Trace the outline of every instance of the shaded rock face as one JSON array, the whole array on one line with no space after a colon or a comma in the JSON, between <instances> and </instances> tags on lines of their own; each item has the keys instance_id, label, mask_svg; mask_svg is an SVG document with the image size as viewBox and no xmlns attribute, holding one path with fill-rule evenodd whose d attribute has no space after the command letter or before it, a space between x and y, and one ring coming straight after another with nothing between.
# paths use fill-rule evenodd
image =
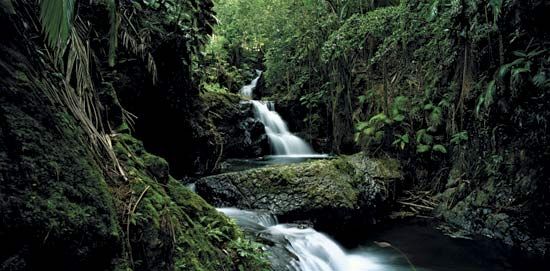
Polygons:
<instances>
[{"instance_id":1,"label":"shaded rock face","mask_svg":"<svg viewBox=\"0 0 550 271\"><path fill-rule=\"evenodd\" d=\"M101 169L83 143L84 134L75 120L62 108L52 104L46 95L48 85L63 88L52 72L41 72L48 70L39 53L42 49L27 39L39 35L24 27L26 16L21 16L21 3L16 4L18 15L7 15L0 7L0 19L3 29L0 39L0 124L0 241L0 270L110 270L122 253L122 239L113 202Z\"/></svg>"},{"instance_id":2,"label":"shaded rock face","mask_svg":"<svg viewBox=\"0 0 550 271\"><path fill-rule=\"evenodd\" d=\"M268 139L265 130L264 125L258 120L254 118L254 112L251 103L244 101L240 101L240 96L232 94L202 93L201 97L205 106L204 110L212 124L213 132L217 134L220 139L219 146L224 149L221 155L224 158L254 158L269 154L270 150Z\"/></svg>"},{"instance_id":3,"label":"shaded rock face","mask_svg":"<svg viewBox=\"0 0 550 271\"><path fill-rule=\"evenodd\" d=\"M212 204L221 207L233 206L244 209L260 209L272 211L282 222L308 221L312 223L318 228L330 231L337 230L331 227L344 225L351 226L352 222L357 226L374 223L380 217L380 213L390 202L393 191L389 189L390 185L403 179L399 164L394 160L386 160L370 159L360 154L331 160L316 161L300 164L276 166L239 172L229 173L202 178L196 184L197 192Z\"/></svg>"},{"instance_id":4,"label":"shaded rock face","mask_svg":"<svg viewBox=\"0 0 550 271\"><path fill-rule=\"evenodd\" d=\"M227 154L225 156L229 158L256 158L270 153L270 147L263 123L254 117L254 110L251 103L247 102L240 102L237 117L236 124L225 122L225 125L221 124L220 128L224 134L225 143L227 141L226 150Z\"/></svg>"},{"instance_id":5,"label":"shaded rock face","mask_svg":"<svg viewBox=\"0 0 550 271\"><path fill-rule=\"evenodd\" d=\"M548 242L549 238L548 225L544 222L547 218L547 203L544 196L545 190L544 186L548 186L547 181L543 176L547 176L540 171L534 170L528 170L528 167L523 167L527 170L520 170L516 172L511 172L505 176L491 176L479 183L464 180L459 170L452 170L444 192L438 195L441 204L436 208L435 213L444 220L460 229L460 234L478 234L501 240L508 245L520 248L525 251L549 258L550 246Z\"/></svg>"}]
</instances>

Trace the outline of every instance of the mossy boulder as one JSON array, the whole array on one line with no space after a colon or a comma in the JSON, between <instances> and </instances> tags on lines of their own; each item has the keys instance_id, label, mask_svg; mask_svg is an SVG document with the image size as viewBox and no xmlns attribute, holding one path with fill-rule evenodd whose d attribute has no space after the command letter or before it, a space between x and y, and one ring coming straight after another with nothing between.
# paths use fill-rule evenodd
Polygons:
<instances>
[{"instance_id":1,"label":"mossy boulder","mask_svg":"<svg viewBox=\"0 0 550 271\"><path fill-rule=\"evenodd\" d=\"M403 179L399 164L396 160L382 159L370 159L361 154L350 156L345 156L334 159L309 162L299 164L279 165L206 177L199 180L196 184L197 192L208 201L216 206L268 210L278 216L282 222L307 220L321 228L348 222L360 222L371 223L379 217L379 212L383 210L392 193L389 185ZM332 223L339 219L342 223Z\"/></svg>"}]
</instances>

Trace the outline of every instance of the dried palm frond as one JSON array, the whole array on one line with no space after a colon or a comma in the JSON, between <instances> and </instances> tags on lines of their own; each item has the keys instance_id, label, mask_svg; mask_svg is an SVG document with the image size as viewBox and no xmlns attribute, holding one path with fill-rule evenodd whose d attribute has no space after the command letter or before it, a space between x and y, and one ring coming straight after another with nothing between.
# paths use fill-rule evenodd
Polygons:
<instances>
[{"instance_id":1,"label":"dried palm frond","mask_svg":"<svg viewBox=\"0 0 550 271\"><path fill-rule=\"evenodd\" d=\"M151 42L151 38L149 30L145 29L139 32L131 21L133 15L131 12L128 16L126 13L122 15L123 20L121 20L122 25L121 30L122 45L129 51L138 56L145 62L147 63L147 70L150 74L152 78L153 84L156 84L157 76L157 69L155 61L150 49L149 45Z\"/></svg>"},{"instance_id":2,"label":"dried palm frond","mask_svg":"<svg viewBox=\"0 0 550 271\"><path fill-rule=\"evenodd\" d=\"M134 130L135 122L135 121L137 118L137 116L123 108L122 109L122 113L123 121L127 124L130 129L130 130Z\"/></svg>"},{"instance_id":3,"label":"dried palm frond","mask_svg":"<svg viewBox=\"0 0 550 271\"><path fill-rule=\"evenodd\" d=\"M55 20L46 16L56 5L44 0L40 3L47 6L42 12L41 18L47 38L60 37L60 43L49 43L51 50L46 50L45 56L49 59L55 74L60 74L63 87L59 87L49 80L39 80L41 88L52 103L59 104L78 121L88 138L87 145L100 165L105 166L107 171L111 168L116 169L117 173L125 178L125 174L114 152L108 133L104 128L100 110L101 106L93 81L91 71L91 50L89 41L87 37L89 30L85 23L77 17L68 24L61 26L59 31L47 28L55 28L55 22L66 22L59 19ZM113 164L109 165L103 164L106 156ZM57 17L65 14L54 13ZM58 7L68 7L58 3ZM64 54L65 59L61 58ZM74 4L74 0L70 2Z\"/></svg>"}]
</instances>

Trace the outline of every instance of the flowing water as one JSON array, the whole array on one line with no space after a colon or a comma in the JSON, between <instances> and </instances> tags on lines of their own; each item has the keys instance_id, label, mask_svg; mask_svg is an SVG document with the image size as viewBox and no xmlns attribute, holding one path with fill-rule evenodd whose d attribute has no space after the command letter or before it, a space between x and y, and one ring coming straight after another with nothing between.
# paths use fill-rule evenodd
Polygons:
<instances>
[{"instance_id":1,"label":"flowing water","mask_svg":"<svg viewBox=\"0 0 550 271\"><path fill-rule=\"evenodd\" d=\"M451 238L436 230L431 222L411 220L390 223L356 232L345 233L337 238L341 243L327 235L307 226L279 223L276 217L265 211L249 211L232 208L220 208L219 211L234 219L244 231L266 244L270 260L275 270L304 271L403 271L407 270L430 271L525 270L545 270L540 264L509 248L497 241L484 239L471 240ZM275 155L252 160L243 160L231 159L227 171L245 170L271 164L300 162L309 158L322 158L327 156L316 154L306 142L290 132L285 122L276 111L272 102L252 100L256 118L260 120L264 125ZM243 96L251 98L262 72L258 70L258 77L240 91ZM194 190L194 185L190 184L188 188Z\"/></svg>"},{"instance_id":2,"label":"flowing water","mask_svg":"<svg viewBox=\"0 0 550 271\"><path fill-rule=\"evenodd\" d=\"M290 132L285 122L275 110L273 102L253 100L250 100L254 110L255 117L263 123L265 127L265 131L267 135L274 154L280 156L313 158L323 156L314 152L310 145L300 138ZM257 71L257 76L250 84L243 87L240 92L243 97L252 98L253 92L257 85L262 73L261 71Z\"/></svg>"},{"instance_id":3,"label":"flowing water","mask_svg":"<svg viewBox=\"0 0 550 271\"><path fill-rule=\"evenodd\" d=\"M350 235L353 249L346 249L330 237L311 228L290 224L279 224L275 217L266 212L260 211L247 211L234 208L220 208L219 211L234 219L240 227L250 234L269 240L268 243L285 248L286 252L279 250L269 250L271 262L280 268L276 270L309 271L406 271L414 270L423 271L461 271L504 270L544 270L545 263L534 261L494 240L484 239L472 240L451 238L434 229L431 224L423 220L408 220L386 224L381 227Z\"/></svg>"},{"instance_id":4,"label":"flowing water","mask_svg":"<svg viewBox=\"0 0 550 271\"><path fill-rule=\"evenodd\" d=\"M288 270L305 271L366 271L387 270L375 262L371 255L363 253L348 253L334 241L326 235L309 228L300 227L296 225L284 224L278 224L276 218L266 213L248 211L231 208L220 208L218 210L235 219L238 225L251 233L267 235L271 241L279 242L292 254L297 257L273 257L272 261L275 259L281 259L289 261L283 264Z\"/></svg>"}]
</instances>

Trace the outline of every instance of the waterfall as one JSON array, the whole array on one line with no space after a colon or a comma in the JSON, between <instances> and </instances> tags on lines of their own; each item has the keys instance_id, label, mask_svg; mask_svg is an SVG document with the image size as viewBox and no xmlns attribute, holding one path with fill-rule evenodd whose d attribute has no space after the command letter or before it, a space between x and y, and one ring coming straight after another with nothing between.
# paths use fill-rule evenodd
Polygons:
<instances>
[{"instance_id":1,"label":"waterfall","mask_svg":"<svg viewBox=\"0 0 550 271\"><path fill-rule=\"evenodd\" d=\"M246 85L240 90L240 94L248 98L252 98L252 93L258 82L261 76L262 72L263 71L257 70L256 69L257 76L250 84Z\"/></svg>"},{"instance_id":2,"label":"waterfall","mask_svg":"<svg viewBox=\"0 0 550 271\"><path fill-rule=\"evenodd\" d=\"M388 270L402 270L399 268L389 268L377 262L377 257L364 252L358 252L354 253L346 252L343 248L330 238L324 234L316 231L310 228L299 228L296 226L285 224L277 224L276 218L266 213L240 210L235 208L220 208L219 211L236 220L237 224L246 230L263 235L267 234L273 236L273 240L284 240L282 243L288 251L295 255L298 260L291 258L287 266L287 270L306 271L365 271Z\"/></svg>"},{"instance_id":3,"label":"waterfall","mask_svg":"<svg viewBox=\"0 0 550 271\"><path fill-rule=\"evenodd\" d=\"M305 141L290 132L285 122L275 110L273 102L268 102L255 100L251 100L254 111L255 117L263 123L265 127L265 131L267 135L274 154L282 156L307 157L318 156ZM257 70L257 76L250 84L243 87L240 92L243 97L252 98L253 91L256 87L262 73L261 71Z\"/></svg>"}]
</instances>

